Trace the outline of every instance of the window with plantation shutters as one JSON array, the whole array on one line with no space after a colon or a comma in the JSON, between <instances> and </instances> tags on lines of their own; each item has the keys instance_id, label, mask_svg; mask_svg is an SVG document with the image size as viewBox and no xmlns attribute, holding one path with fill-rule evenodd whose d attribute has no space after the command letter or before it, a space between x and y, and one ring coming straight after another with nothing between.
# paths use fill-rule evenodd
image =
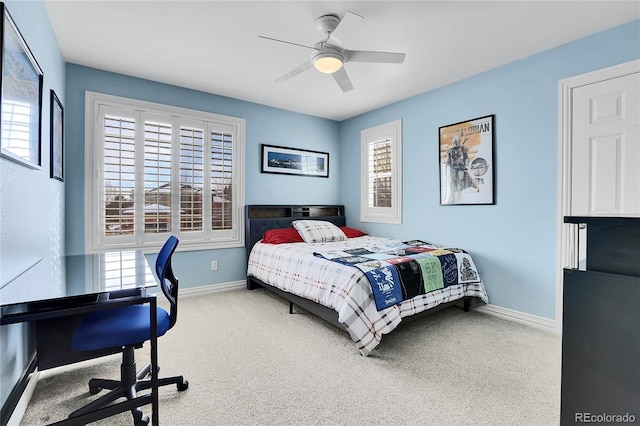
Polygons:
<instances>
[{"instance_id":1,"label":"window with plantation shutters","mask_svg":"<svg viewBox=\"0 0 640 426\"><path fill-rule=\"evenodd\" d=\"M236 247L243 245L243 214L244 120L197 111L183 109L88 92L86 101L88 117L86 155L87 247L94 251L119 248L160 247L171 233L181 239L181 247L211 248Z\"/></svg>"},{"instance_id":2,"label":"window with plantation shutters","mask_svg":"<svg viewBox=\"0 0 640 426\"><path fill-rule=\"evenodd\" d=\"M401 173L402 169L401 154L401 120L361 131L361 167L362 175L361 179L362 185L361 198L361 220L364 222L401 223Z\"/></svg>"}]
</instances>

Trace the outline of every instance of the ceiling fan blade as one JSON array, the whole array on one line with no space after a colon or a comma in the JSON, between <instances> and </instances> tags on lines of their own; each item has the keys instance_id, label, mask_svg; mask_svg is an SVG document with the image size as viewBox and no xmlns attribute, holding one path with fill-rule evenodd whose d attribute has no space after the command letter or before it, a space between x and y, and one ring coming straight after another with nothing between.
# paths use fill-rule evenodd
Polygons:
<instances>
[{"instance_id":1,"label":"ceiling fan blade","mask_svg":"<svg viewBox=\"0 0 640 426\"><path fill-rule=\"evenodd\" d=\"M342 90L343 92L347 92L353 89L353 86L343 66L337 71L332 74L332 75Z\"/></svg>"},{"instance_id":2,"label":"ceiling fan blade","mask_svg":"<svg viewBox=\"0 0 640 426\"><path fill-rule=\"evenodd\" d=\"M402 53L367 51L362 51L344 50L346 62L364 62L387 63L403 63L407 54Z\"/></svg>"},{"instance_id":3,"label":"ceiling fan blade","mask_svg":"<svg viewBox=\"0 0 640 426\"><path fill-rule=\"evenodd\" d=\"M312 47L300 44L282 40L268 37L264 36L259 36L259 38L263 38L264 39L288 44L306 48L311 49L315 49Z\"/></svg>"},{"instance_id":4,"label":"ceiling fan blade","mask_svg":"<svg viewBox=\"0 0 640 426\"><path fill-rule=\"evenodd\" d=\"M307 70L313 66L313 64L311 60L309 60L304 63L300 65L284 75L275 80L276 83L281 83Z\"/></svg>"},{"instance_id":5,"label":"ceiling fan blade","mask_svg":"<svg viewBox=\"0 0 640 426\"><path fill-rule=\"evenodd\" d=\"M363 17L354 13L350 12L346 12L344 16L340 21L338 25L335 29L331 34L331 37L336 39L344 44L344 41L348 39L354 32L359 26L364 19Z\"/></svg>"}]
</instances>

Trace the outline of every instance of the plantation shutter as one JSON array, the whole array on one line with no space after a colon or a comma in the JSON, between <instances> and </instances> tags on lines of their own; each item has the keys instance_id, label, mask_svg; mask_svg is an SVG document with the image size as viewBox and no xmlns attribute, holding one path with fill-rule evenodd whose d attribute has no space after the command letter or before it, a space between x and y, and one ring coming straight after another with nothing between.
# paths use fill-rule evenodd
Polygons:
<instances>
[{"instance_id":1,"label":"plantation shutter","mask_svg":"<svg viewBox=\"0 0 640 426\"><path fill-rule=\"evenodd\" d=\"M231 133L218 131L211 131L211 186L212 190L211 194L211 221L212 229L217 230L227 230L232 228L233 184L233 136Z\"/></svg>"},{"instance_id":2,"label":"plantation shutter","mask_svg":"<svg viewBox=\"0 0 640 426\"><path fill-rule=\"evenodd\" d=\"M204 155L204 130L201 128L187 127L181 127L180 132L180 231L203 231L203 226Z\"/></svg>"},{"instance_id":3,"label":"plantation shutter","mask_svg":"<svg viewBox=\"0 0 640 426\"><path fill-rule=\"evenodd\" d=\"M369 207L392 207L392 157L391 144L390 140L374 141L369 144L368 179L369 191Z\"/></svg>"},{"instance_id":4,"label":"plantation shutter","mask_svg":"<svg viewBox=\"0 0 640 426\"><path fill-rule=\"evenodd\" d=\"M103 179L104 201L104 235L110 236L119 235L132 235L134 231L135 152L135 130L136 124L134 119L110 115L104 115Z\"/></svg>"},{"instance_id":5,"label":"plantation shutter","mask_svg":"<svg viewBox=\"0 0 640 426\"><path fill-rule=\"evenodd\" d=\"M172 125L153 121L145 121L144 144L144 234L167 232L171 232L171 208L172 202L171 179L171 153Z\"/></svg>"},{"instance_id":6,"label":"plantation shutter","mask_svg":"<svg viewBox=\"0 0 640 426\"><path fill-rule=\"evenodd\" d=\"M400 119L392 122L383 124L370 128L361 131L361 198L360 202L361 212L361 221L366 222L389 223L401 223L402 219L402 123Z\"/></svg>"}]
</instances>

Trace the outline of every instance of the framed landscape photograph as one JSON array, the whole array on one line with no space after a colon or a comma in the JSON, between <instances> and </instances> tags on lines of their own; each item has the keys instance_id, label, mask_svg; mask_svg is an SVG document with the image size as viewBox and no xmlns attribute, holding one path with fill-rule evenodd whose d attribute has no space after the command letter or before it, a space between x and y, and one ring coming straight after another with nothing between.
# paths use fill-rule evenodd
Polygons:
<instances>
[{"instance_id":1,"label":"framed landscape photograph","mask_svg":"<svg viewBox=\"0 0 640 426\"><path fill-rule=\"evenodd\" d=\"M494 181L495 173L493 149L494 141L494 114L445 126L439 128L440 192L440 205L462 205L495 204Z\"/></svg>"},{"instance_id":2,"label":"framed landscape photograph","mask_svg":"<svg viewBox=\"0 0 640 426\"><path fill-rule=\"evenodd\" d=\"M63 148L64 144L63 137L63 107L53 88L50 92L50 101L51 105L50 110L50 177L62 181L64 180L63 173L64 166L63 153Z\"/></svg>"},{"instance_id":3,"label":"framed landscape photograph","mask_svg":"<svg viewBox=\"0 0 640 426\"><path fill-rule=\"evenodd\" d=\"M329 177L329 154L324 152L313 151L269 145L261 144L262 152L261 173L271 173L323 177Z\"/></svg>"},{"instance_id":4,"label":"framed landscape photograph","mask_svg":"<svg viewBox=\"0 0 640 426\"><path fill-rule=\"evenodd\" d=\"M43 73L36 60L26 43L6 8L5 4L0 2L2 17L1 35L2 39L1 77L1 123L0 152L2 156L32 168L39 168L41 164L41 124Z\"/></svg>"}]
</instances>

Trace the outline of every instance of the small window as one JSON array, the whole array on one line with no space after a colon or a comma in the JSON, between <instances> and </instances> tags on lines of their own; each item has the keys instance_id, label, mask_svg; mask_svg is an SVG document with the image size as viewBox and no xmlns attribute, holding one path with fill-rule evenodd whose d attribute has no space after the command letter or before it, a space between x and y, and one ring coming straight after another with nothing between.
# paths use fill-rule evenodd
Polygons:
<instances>
[{"instance_id":1,"label":"small window","mask_svg":"<svg viewBox=\"0 0 640 426\"><path fill-rule=\"evenodd\" d=\"M361 134L361 221L366 222L393 223L401 223L402 218L401 175L402 167L401 150L401 131L402 126L401 119L393 122L363 130Z\"/></svg>"}]
</instances>

